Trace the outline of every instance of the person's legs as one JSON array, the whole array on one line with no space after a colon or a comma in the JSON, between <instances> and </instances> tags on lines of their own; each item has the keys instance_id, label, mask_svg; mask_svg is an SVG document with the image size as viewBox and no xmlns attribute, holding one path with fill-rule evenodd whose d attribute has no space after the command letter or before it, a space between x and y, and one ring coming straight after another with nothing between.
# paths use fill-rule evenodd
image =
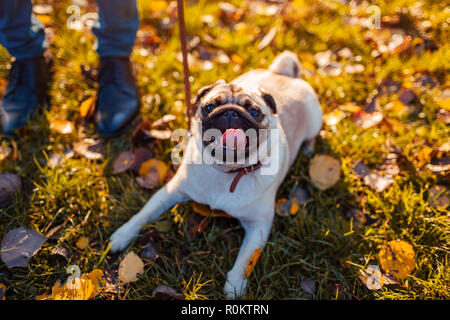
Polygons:
<instances>
[{"instance_id":1,"label":"person's legs","mask_svg":"<svg viewBox=\"0 0 450 320\"><path fill-rule=\"evenodd\" d=\"M0 44L4 46L15 59L12 63L9 75L9 81L2 98L0 109L0 116L3 134L10 135L26 124L27 120L33 115L37 106L45 104L48 75L48 64L43 55L48 46L45 37L44 28L42 24L32 13L32 7L31 0L0 0Z\"/></svg>"},{"instance_id":2,"label":"person's legs","mask_svg":"<svg viewBox=\"0 0 450 320\"><path fill-rule=\"evenodd\" d=\"M47 42L45 39L44 27L40 21L32 14L32 5L31 0L0 0L0 44L6 48L10 54L18 60L37 58L41 56L48 46Z\"/></svg>"},{"instance_id":3,"label":"person's legs","mask_svg":"<svg viewBox=\"0 0 450 320\"><path fill-rule=\"evenodd\" d=\"M139 16L137 8L136 0L96 0L99 8L99 19L95 24L93 28L93 33L97 36L98 42L97 51L101 57L130 57L136 38L136 33L139 27Z\"/></svg>"},{"instance_id":4,"label":"person's legs","mask_svg":"<svg viewBox=\"0 0 450 320\"><path fill-rule=\"evenodd\" d=\"M96 0L99 7L99 19L94 26L93 31L98 40L97 52L100 56L99 86L94 119L100 134L105 137L111 137L119 135L131 121L135 118L139 111L139 101L138 90L129 59L133 48L139 24L139 16L135 0Z\"/></svg>"}]
</instances>

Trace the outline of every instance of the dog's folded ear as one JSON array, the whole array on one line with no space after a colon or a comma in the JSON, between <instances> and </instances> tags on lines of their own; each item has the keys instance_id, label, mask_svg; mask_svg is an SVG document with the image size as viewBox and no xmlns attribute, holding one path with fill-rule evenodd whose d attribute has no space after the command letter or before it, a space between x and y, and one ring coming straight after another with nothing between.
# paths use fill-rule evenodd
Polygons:
<instances>
[{"instance_id":1,"label":"dog's folded ear","mask_svg":"<svg viewBox=\"0 0 450 320\"><path fill-rule=\"evenodd\" d=\"M215 83L208 86L206 86L202 88L197 92L197 96L194 107L197 108L199 104L201 99L217 85L220 84L226 84L225 80L221 79L215 82Z\"/></svg>"},{"instance_id":2,"label":"dog's folded ear","mask_svg":"<svg viewBox=\"0 0 450 320\"><path fill-rule=\"evenodd\" d=\"M277 112L276 104L274 99L273 96L263 90L260 89L261 95L261 96L265 102L267 106L271 109L273 114L276 114Z\"/></svg>"}]
</instances>

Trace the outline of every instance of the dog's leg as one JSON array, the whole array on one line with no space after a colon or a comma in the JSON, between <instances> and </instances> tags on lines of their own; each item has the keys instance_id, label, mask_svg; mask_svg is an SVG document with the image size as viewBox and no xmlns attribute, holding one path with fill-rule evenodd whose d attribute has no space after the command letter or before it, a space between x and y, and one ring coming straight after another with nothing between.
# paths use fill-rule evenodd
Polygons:
<instances>
[{"instance_id":1,"label":"dog's leg","mask_svg":"<svg viewBox=\"0 0 450 320\"><path fill-rule=\"evenodd\" d=\"M263 249L269 235L272 224L273 216L273 204L272 206L272 213L258 218L258 220L246 221L241 221L241 223L244 228L246 233L242 244L236 261L232 269L227 274L227 280L224 288L224 292L228 298L234 298L244 295L247 284L247 277L246 270L249 262L256 249Z\"/></svg>"},{"instance_id":2,"label":"dog's leg","mask_svg":"<svg viewBox=\"0 0 450 320\"><path fill-rule=\"evenodd\" d=\"M111 250L112 252L122 250L127 247L130 242L138 235L140 230L143 225L159 217L163 213L175 204L189 200L187 196L181 192L179 182L176 182L175 177L153 195L143 208L127 222L114 232L110 238Z\"/></svg>"}]
</instances>

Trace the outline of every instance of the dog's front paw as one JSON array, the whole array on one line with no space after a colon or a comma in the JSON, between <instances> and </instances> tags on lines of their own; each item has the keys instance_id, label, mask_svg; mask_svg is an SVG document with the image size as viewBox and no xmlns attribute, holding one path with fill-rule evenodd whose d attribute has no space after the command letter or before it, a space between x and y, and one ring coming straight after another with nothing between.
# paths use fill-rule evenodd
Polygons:
<instances>
[{"instance_id":1,"label":"dog's front paw","mask_svg":"<svg viewBox=\"0 0 450 320\"><path fill-rule=\"evenodd\" d=\"M126 223L113 233L110 238L111 251L114 252L120 251L126 248L133 239L137 237L139 233L140 227L137 227L129 223Z\"/></svg>"},{"instance_id":2,"label":"dog's front paw","mask_svg":"<svg viewBox=\"0 0 450 320\"><path fill-rule=\"evenodd\" d=\"M234 299L243 296L245 292L247 285L248 280L239 275L238 276L234 276L230 271L227 275L227 280L225 284L224 291L224 293L228 299Z\"/></svg>"}]
</instances>

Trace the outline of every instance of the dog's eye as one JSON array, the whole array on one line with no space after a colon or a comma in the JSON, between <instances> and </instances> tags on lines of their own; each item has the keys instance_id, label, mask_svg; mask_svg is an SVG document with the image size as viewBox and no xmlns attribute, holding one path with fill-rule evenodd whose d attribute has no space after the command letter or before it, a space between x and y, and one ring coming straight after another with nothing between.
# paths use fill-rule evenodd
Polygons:
<instances>
[{"instance_id":1,"label":"dog's eye","mask_svg":"<svg viewBox=\"0 0 450 320\"><path fill-rule=\"evenodd\" d=\"M259 110L255 109L251 109L249 112L251 116L255 118L256 119L260 117L261 113Z\"/></svg>"},{"instance_id":2,"label":"dog's eye","mask_svg":"<svg viewBox=\"0 0 450 320\"><path fill-rule=\"evenodd\" d=\"M211 104L207 104L209 105L206 105L204 109L207 113L211 113L215 108L215 105Z\"/></svg>"}]
</instances>

